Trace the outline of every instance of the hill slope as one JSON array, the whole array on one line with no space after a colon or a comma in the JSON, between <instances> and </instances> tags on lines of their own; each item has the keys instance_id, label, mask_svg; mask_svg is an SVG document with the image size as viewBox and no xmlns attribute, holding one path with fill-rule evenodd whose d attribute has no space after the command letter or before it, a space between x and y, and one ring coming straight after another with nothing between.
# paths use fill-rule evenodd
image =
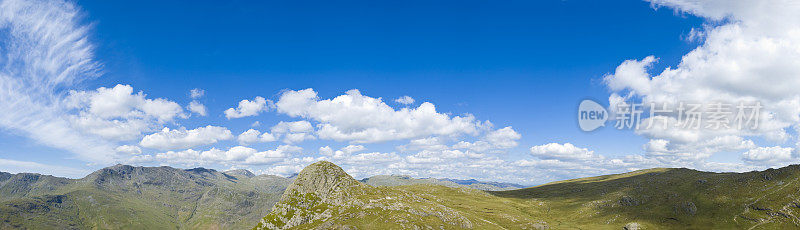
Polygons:
<instances>
[{"instance_id":1,"label":"hill slope","mask_svg":"<svg viewBox=\"0 0 800 230\"><path fill-rule=\"evenodd\" d=\"M184 170L167 167L135 167L124 165L117 165L99 170L81 179L76 180L35 174L0 174L0 229L13 228L46 229L88 229L92 228L109 229L157 229L174 228L209 229L237 229L250 228L278 199L291 180L274 176L255 176L248 172L241 171L225 173L201 168Z\"/></svg>"},{"instance_id":2,"label":"hill slope","mask_svg":"<svg viewBox=\"0 0 800 230\"><path fill-rule=\"evenodd\" d=\"M619 229L625 226L639 226L648 229L775 229L800 228L800 180L800 166L791 166L758 172L738 173L714 173L683 169L654 169L604 176L563 181L518 190L487 192L466 188L456 188L427 184L386 187L373 187L356 181L330 162L318 162L303 170L272 211L257 225L256 229L408 229L458 229L463 228L488 229ZM319 181L337 181L333 183L316 184Z\"/></svg>"}]
</instances>

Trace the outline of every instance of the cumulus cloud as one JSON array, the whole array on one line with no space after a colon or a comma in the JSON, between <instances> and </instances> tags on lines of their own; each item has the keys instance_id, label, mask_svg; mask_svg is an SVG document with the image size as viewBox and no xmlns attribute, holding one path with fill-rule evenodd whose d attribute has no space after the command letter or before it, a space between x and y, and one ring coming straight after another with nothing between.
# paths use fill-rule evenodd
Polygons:
<instances>
[{"instance_id":1,"label":"cumulus cloud","mask_svg":"<svg viewBox=\"0 0 800 230\"><path fill-rule=\"evenodd\" d=\"M795 156L793 148L784 147L776 146L771 147L760 147L751 149L746 152L742 153L742 160L756 165L771 166L790 163L797 162L797 156Z\"/></svg>"},{"instance_id":2,"label":"cumulus cloud","mask_svg":"<svg viewBox=\"0 0 800 230\"><path fill-rule=\"evenodd\" d=\"M245 145L258 142L259 140L260 131L252 129L247 129L249 130L245 131L238 136L237 139L238 140L240 144Z\"/></svg>"},{"instance_id":3,"label":"cumulus cloud","mask_svg":"<svg viewBox=\"0 0 800 230\"><path fill-rule=\"evenodd\" d=\"M207 110L206 106L196 101L191 101L189 105L187 107L188 110L201 116L206 116L207 114Z\"/></svg>"},{"instance_id":4,"label":"cumulus cloud","mask_svg":"<svg viewBox=\"0 0 800 230\"><path fill-rule=\"evenodd\" d=\"M465 134L476 135L483 126L481 122L476 121L472 115L458 116L450 116L446 114L437 112L433 104L426 102L415 108L404 108L396 110L383 102L380 98L374 98L362 95L358 90L351 90L332 99L320 99L312 88L298 91L291 90L284 92L276 104L278 112L294 117L300 117L319 122L317 134L320 138L339 141L348 141L356 143L369 143L393 140L411 139L433 135L455 136Z\"/></svg>"},{"instance_id":5,"label":"cumulus cloud","mask_svg":"<svg viewBox=\"0 0 800 230\"><path fill-rule=\"evenodd\" d=\"M258 96L252 100L244 100L240 101L237 108L230 108L224 111L226 118L230 119L234 118L238 118L250 116L255 116L262 112L267 111L272 102L262 97Z\"/></svg>"},{"instance_id":6,"label":"cumulus cloud","mask_svg":"<svg viewBox=\"0 0 800 230\"><path fill-rule=\"evenodd\" d=\"M213 164L234 165L262 165L269 164L281 161L293 154L300 153L303 149L296 146L286 145L282 145L273 150L259 151L253 148L242 146L236 146L232 147L227 150L222 150L215 148L209 150L201 151L190 149L179 151L168 151L163 153L159 153L154 156L146 159L183 165L189 167L193 167Z\"/></svg>"},{"instance_id":7,"label":"cumulus cloud","mask_svg":"<svg viewBox=\"0 0 800 230\"><path fill-rule=\"evenodd\" d=\"M302 142L306 140L312 140L317 138L312 134L314 129L310 122L306 121L302 121L286 122L282 121L277 124L271 128L273 139L283 137L283 142L289 144L294 143L298 143Z\"/></svg>"},{"instance_id":8,"label":"cumulus cloud","mask_svg":"<svg viewBox=\"0 0 800 230\"><path fill-rule=\"evenodd\" d=\"M69 106L73 108L88 108L85 112L98 117L106 119L115 118L144 118L148 117L156 119L160 121L172 121L174 118L184 116L183 111L180 105L176 103L163 98L148 99L143 92L134 93L132 86L119 84L111 88L102 87L92 91L71 91L67 101Z\"/></svg>"},{"instance_id":9,"label":"cumulus cloud","mask_svg":"<svg viewBox=\"0 0 800 230\"><path fill-rule=\"evenodd\" d=\"M660 150L651 152L663 155L673 155L675 160L702 160L732 144L737 151L749 148L752 142L746 139L756 137L780 143L790 138L789 129L800 122L800 93L796 90L800 85L800 43L800 16L796 13L800 8L799 4L787 4L783 1L704 1L652 0L653 6L665 6L683 12L706 18L711 22L701 29L694 29L693 39L700 39L702 44L682 57L678 65L650 74L651 68L658 58L651 55L639 60L626 60L613 73L603 78L612 93L609 99L613 104L622 100L640 99L644 103L667 104L674 108L682 102L691 103L724 103L736 106L741 102L753 103L758 102L763 106L758 117L759 126L754 129L742 129L738 127L715 129L687 129L674 125L676 114L667 114L667 128L651 128L636 132L655 141ZM700 112L709 112L710 108L702 107ZM727 141L718 138L723 136Z\"/></svg>"},{"instance_id":10,"label":"cumulus cloud","mask_svg":"<svg viewBox=\"0 0 800 230\"><path fill-rule=\"evenodd\" d=\"M406 95L398 98L394 100L395 102L406 105L412 104L416 101L411 97Z\"/></svg>"},{"instance_id":11,"label":"cumulus cloud","mask_svg":"<svg viewBox=\"0 0 800 230\"><path fill-rule=\"evenodd\" d=\"M183 128L171 130L166 127L159 132L145 136L139 143L142 147L164 150L184 149L204 145L210 145L222 140L228 140L233 138L232 133L227 128L209 125L190 130Z\"/></svg>"},{"instance_id":12,"label":"cumulus cloud","mask_svg":"<svg viewBox=\"0 0 800 230\"><path fill-rule=\"evenodd\" d=\"M142 152L141 148L137 146L129 145L122 145L115 148L116 152L125 154L134 155L141 154Z\"/></svg>"},{"instance_id":13,"label":"cumulus cloud","mask_svg":"<svg viewBox=\"0 0 800 230\"><path fill-rule=\"evenodd\" d=\"M582 160L594 158L597 156L594 153L586 148L581 148L577 147L570 143L561 144L557 143L549 143L544 145L534 146L530 148L530 153L534 156L543 159L571 160Z\"/></svg>"},{"instance_id":14,"label":"cumulus cloud","mask_svg":"<svg viewBox=\"0 0 800 230\"><path fill-rule=\"evenodd\" d=\"M518 145L517 140L521 139L521 135L514 130L511 126L509 126L504 128L493 131L489 133L485 136L485 140L486 140L493 145L499 148L503 149L516 147Z\"/></svg>"},{"instance_id":15,"label":"cumulus cloud","mask_svg":"<svg viewBox=\"0 0 800 230\"><path fill-rule=\"evenodd\" d=\"M334 151L331 147L327 146L319 148L319 153L324 156L333 158L334 159L341 159L349 157L354 153L360 152L366 150L365 146L359 145L349 145L345 147L344 147L339 150Z\"/></svg>"},{"instance_id":16,"label":"cumulus cloud","mask_svg":"<svg viewBox=\"0 0 800 230\"><path fill-rule=\"evenodd\" d=\"M263 133L263 135L260 131L253 129L248 129L248 130L239 135L237 139L241 145L248 145L253 143L262 142L271 142L276 141L276 140L275 136L267 132Z\"/></svg>"},{"instance_id":17,"label":"cumulus cloud","mask_svg":"<svg viewBox=\"0 0 800 230\"><path fill-rule=\"evenodd\" d=\"M66 115L70 120L73 126L86 133L97 135L110 140L131 140L139 137L142 132L151 130L160 124L179 118L186 117L181 106L176 103L163 98L148 99L143 92L134 93L132 86L119 84L111 88L100 87L96 90L84 91L71 91L64 101L67 109L77 110L77 114Z\"/></svg>"}]
</instances>

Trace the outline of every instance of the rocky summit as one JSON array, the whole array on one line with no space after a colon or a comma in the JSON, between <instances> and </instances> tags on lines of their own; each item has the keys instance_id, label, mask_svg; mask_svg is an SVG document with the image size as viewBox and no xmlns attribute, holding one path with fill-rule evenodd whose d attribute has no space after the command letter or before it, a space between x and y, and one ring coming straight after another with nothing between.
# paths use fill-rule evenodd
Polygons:
<instances>
[{"instance_id":1,"label":"rocky summit","mask_svg":"<svg viewBox=\"0 0 800 230\"><path fill-rule=\"evenodd\" d=\"M302 170L295 180L269 214L254 229L352 229L356 228L371 229L411 229L421 226L443 226L463 228L473 228L472 222L458 211L452 209L434 202L425 194L418 195L416 191L412 191L390 187L375 187L358 182L336 165L325 161L313 164ZM467 189L471 192L478 192L477 190ZM435 186L439 188L448 188L443 186Z\"/></svg>"}]
</instances>

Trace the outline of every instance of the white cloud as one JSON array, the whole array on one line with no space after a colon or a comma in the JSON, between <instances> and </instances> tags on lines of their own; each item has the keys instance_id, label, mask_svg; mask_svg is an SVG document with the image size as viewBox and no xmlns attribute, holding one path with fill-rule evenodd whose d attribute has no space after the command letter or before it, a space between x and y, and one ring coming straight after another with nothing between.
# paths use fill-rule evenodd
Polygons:
<instances>
[{"instance_id":1,"label":"white cloud","mask_svg":"<svg viewBox=\"0 0 800 230\"><path fill-rule=\"evenodd\" d=\"M122 145L115 148L116 152L126 154L133 155L137 155L142 153L142 152L141 148L137 146L127 145Z\"/></svg>"},{"instance_id":2,"label":"white cloud","mask_svg":"<svg viewBox=\"0 0 800 230\"><path fill-rule=\"evenodd\" d=\"M201 89L197 88L190 90L190 97L193 99L198 99L204 96L205 95L205 91Z\"/></svg>"},{"instance_id":3,"label":"white cloud","mask_svg":"<svg viewBox=\"0 0 800 230\"><path fill-rule=\"evenodd\" d=\"M106 140L116 141L117 140L133 140L139 138L144 131L151 130L155 125L153 122L142 119L105 119L90 115L82 116L75 115L77 116L70 116L70 123L75 129L87 134L96 135Z\"/></svg>"},{"instance_id":4,"label":"white cloud","mask_svg":"<svg viewBox=\"0 0 800 230\"><path fill-rule=\"evenodd\" d=\"M196 146L213 144L219 141L232 139L233 137L232 133L227 128L209 125L190 130L183 128L171 130L165 127L161 132L154 133L146 136L138 143L143 147L165 150L170 150L195 147Z\"/></svg>"},{"instance_id":5,"label":"white cloud","mask_svg":"<svg viewBox=\"0 0 800 230\"><path fill-rule=\"evenodd\" d=\"M303 117L320 123L318 127L317 134L320 138L339 141L348 141L356 143L367 143L417 138L433 135L455 136L464 134L477 135L483 124L475 120L472 115L460 116L451 116L437 112L433 104L426 102L415 108L404 108L396 110L386 104L379 98L374 98L362 95L358 90L349 90L345 95L341 95L334 98L321 100L313 89L284 91L276 105L278 112L294 117Z\"/></svg>"},{"instance_id":6,"label":"white cloud","mask_svg":"<svg viewBox=\"0 0 800 230\"><path fill-rule=\"evenodd\" d=\"M222 150L214 148L204 151L199 151L190 149L179 151L169 151L157 154L151 159L175 164L179 164L190 167L200 166L213 164L234 165L242 164L249 165L265 165L281 161L293 154L300 153L303 149L296 146L286 145L282 145L273 150L259 151L255 149L243 146L236 146L232 147L227 150Z\"/></svg>"},{"instance_id":7,"label":"white cloud","mask_svg":"<svg viewBox=\"0 0 800 230\"><path fill-rule=\"evenodd\" d=\"M584 160L593 158L597 157L594 153L586 148L580 148L575 146L570 143L561 144L557 143L550 143L544 145L534 146L530 148L530 153L534 156L543 159L553 159L569 161L570 160Z\"/></svg>"},{"instance_id":8,"label":"white cloud","mask_svg":"<svg viewBox=\"0 0 800 230\"><path fill-rule=\"evenodd\" d=\"M253 101L248 100L244 100L240 101L237 108L230 108L224 111L225 116L229 119L234 118L238 118L250 116L255 116L262 112L269 110L269 104L272 104L272 102L262 97L259 96L252 100Z\"/></svg>"},{"instance_id":9,"label":"white cloud","mask_svg":"<svg viewBox=\"0 0 800 230\"><path fill-rule=\"evenodd\" d=\"M94 59L94 46L88 41L88 28L80 22L78 8L73 3L61 1L29 1L8 0L0 2L0 31L3 31L3 41L0 45L4 57L0 61L0 109L0 127L31 139L41 144L75 153L81 159L97 162L112 162L114 145L103 139L90 134L85 134L73 128L65 114L65 110L62 104L63 89L72 87L79 83L100 76L100 65Z\"/></svg>"},{"instance_id":10,"label":"white cloud","mask_svg":"<svg viewBox=\"0 0 800 230\"><path fill-rule=\"evenodd\" d=\"M260 135L259 140L259 141L264 142L272 142L277 140L275 136L273 134L266 132Z\"/></svg>"},{"instance_id":11,"label":"white cloud","mask_svg":"<svg viewBox=\"0 0 800 230\"><path fill-rule=\"evenodd\" d=\"M402 151L424 150L435 151L444 150L450 148L444 143L446 142L439 137L428 137L426 138L416 139L409 141L408 145L404 145L397 147Z\"/></svg>"},{"instance_id":12,"label":"white cloud","mask_svg":"<svg viewBox=\"0 0 800 230\"><path fill-rule=\"evenodd\" d=\"M283 142L289 144L302 142L306 140L312 140L317 138L311 133L315 130L309 121L302 121L286 122L282 121L277 124L271 128L271 132L270 136L274 139L283 136Z\"/></svg>"},{"instance_id":13,"label":"white cloud","mask_svg":"<svg viewBox=\"0 0 800 230\"><path fill-rule=\"evenodd\" d=\"M247 129L249 130L245 131L238 136L237 139L241 145L247 145L258 142L259 140L260 131L252 129Z\"/></svg>"},{"instance_id":14,"label":"white cloud","mask_svg":"<svg viewBox=\"0 0 800 230\"><path fill-rule=\"evenodd\" d=\"M722 103L736 105L741 102L753 103L760 102L763 107L760 112L758 129L740 129L736 127L716 129L687 129L674 126L675 114L669 115L668 128L639 129L636 133L657 141L645 147L651 148L648 154L666 158L690 160L700 162L717 152L728 150L742 150L754 147L751 141L745 138L763 138L769 141L781 143L789 139L791 135L786 131L800 122L800 91L796 90L800 85L800 39L800 4L788 4L784 1L708 1L652 0L654 6L667 6L683 12L707 18L710 22L702 30L693 28L693 39L701 39L702 45L683 56L679 64L651 75L649 71L658 58L650 56L640 60L628 60L619 65L613 74L608 75L604 79L612 94L609 99L611 103L627 99L639 99L646 104L652 103L666 103L674 108L681 102L690 103ZM708 112L708 108L702 108L702 112Z\"/></svg>"},{"instance_id":15,"label":"white cloud","mask_svg":"<svg viewBox=\"0 0 800 230\"><path fill-rule=\"evenodd\" d=\"M262 142L271 142L276 140L276 138L271 134L266 132L262 134L260 131L253 129L249 129L238 136L238 140L240 144L244 145L248 145L253 143Z\"/></svg>"},{"instance_id":16,"label":"white cloud","mask_svg":"<svg viewBox=\"0 0 800 230\"><path fill-rule=\"evenodd\" d=\"M784 164L793 163L797 162L796 156L793 155L794 148L775 146L773 147L760 147L748 150L742 154L742 160L757 165L761 165L770 166Z\"/></svg>"},{"instance_id":17,"label":"white cloud","mask_svg":"<svg viewBox=\"0 0 800 230\"><path fill-rule=\"evenodd\" d=\"M415 101L412 97L408 96L403 96L394 100L395 102L406 105L413 104Z\"/></svg>"},{"instance_id":18,"label":"white cloud","mask_svg":"<svg viewBox=\"0 0 800 230\"><path fill-rule=\"evenodd\" d=\"M282 121L277 124L270 129L274 133L306 133L313 132L313 127L310 122L306 121L302 121L286 122Z\"/></svg>"},{"instance_id":19,"label":"white cloud","mask_svg":"<svg viewBox=\"0 0 800 230\"><path fill-rule=\"evenodd\" d=\"M71 91L67 101L70 107L75 108L89 108L85 110L90 114L104 119L121 118L153 118L162 121L171 121L175 118L185 116L180 105L176 103L163 98L148 99L143 92L133 93L133 86L119 84L111 88L102 87L92 91Z\"/></svg>"},{"instance_id":20,"label":"white cloud","mask_svg":"<svg viewBox=\"0 0 800 230\"><path fill-rule=\"evenodd\" d=\"M182 118L186 117L181 107L176 103L162 98L148 99L143 92L134 93L132 86L119 84L111 88L101 87L96 90L86 91L70 91L68 97L64 99L64 105L69 109L76 109L78 114L65 115L70 121L72 126L85 133L94 134L109 140L130 140L138 138L143 132L151 130L165 122L172 121L176 118Z\"/></svg>"},{"instance_id":21,"label":"white cloud","mask_svg":"<svg viewBox=\"0 0 800 230\"><path fill-rule=\"evenodd\" d=\"M206 106L196 101L191 101L189 105L187 107L188 110L197 114L201 116L206 116L207 114L207 110Z\"/></svg>"},{"instance_id":22,"label":"white cloud","mask_svg":"<svg viewBox=\"0 0 800 230\"><path fill-rule=\"evenodd\" d=\"M347 158L346 161L348 164L365 165L370 165L391 162L395 162L401 159L398 155L394 153L389 153L371 152L369 153L361 153Z\"/></svg>"},{"instance_id":23,"label":"white cloud","mask_svg":"<svg viewBox=\"0 0 800 230\"><path fill-rule=\"evenodd\" d=\"M360 152L366 150L365 146L359 145L349 145L345 147L344 147L339 150L334 151L331 147L327 146L319 148L319 154L325 156L330 157L334 159L338 159L349 158L354 153Z\"/></svg>"},{"instance_id":24,"label":"white cloud","mask_svg":"<svg viewBox=\"0 0 800 230\"><path fill-rule=\"evenodd\" d=\"M486 140L493 145L499 148L505 149L506 148L512 148L518 146L517 140L521 139L521 135L514 130L511 126L509 126L504 128L493 131L489 133L485 136L485 140Z\"/></svg>"}]
</instances>

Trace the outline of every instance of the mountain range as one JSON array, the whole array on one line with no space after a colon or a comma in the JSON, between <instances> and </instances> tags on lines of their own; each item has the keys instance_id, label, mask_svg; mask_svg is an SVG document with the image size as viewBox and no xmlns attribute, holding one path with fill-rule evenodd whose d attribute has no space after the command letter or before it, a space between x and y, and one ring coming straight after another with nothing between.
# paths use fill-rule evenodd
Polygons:
<instances>
[{"instance_id":1,"label":"mountain range","mask_svg":"<svg viewBox=\"0 0 800 230\"><path fill-rule=\"evenodd\" d=\"M252 227L277 201L291 180L283 177L263 175L257 176L246 170L223 172L201 168L183 170L169 167L135 167L124 165L117 165L99 170L81 179L71 179L28 173L0 173L0 229L199 229L247 229Z\"/></svg>"},{"instance_id":2,"label":"mountain range","mask_svg":"<svg viewBox=\"0 0 800 230\"><path fill-rule=\"evenodd\" d=\"M291 178L267 175L255 175L247 170L219 171L204 168L182 169L167 167L138 167L118 165L99 170L81 179L72 179L27 173L10 174L0 172L0 229L345 229L655 229L800 229L800 166L794 165L781 168L743 173L713 173L680 168L656 168L625 173L562 181L521 189L503 183L424 178L420 179L397 175L379 176L356 180L335 164L323 161L310 165Z\"/></svg>"},{"instance_id":3,"label":"mountain range","mask_svg":"<svg viewBox=\"0 0 800 230\"><path fill-rule=\"evenodd\" d=\"M272 175L256 175L249 171L241 169L222 172L206 168L180 169L165 166L159 167L137 167L125 165L115 165L95 172L81 179L71 179L31 173L15 174L0 172L0 229L160 229L167 228L190 229L250 229L264 216L268 213L297 175L286 178ZM426 183L455 187L469 186L491 190L502 190L510 187L497 187L502 183L473 181L464 185L451 182L447 179L417 179L405 176L379 176L364 179L368 184L389 186ZM392 178L382 180L377 178Z\"/></svg>"}]
</instances>

